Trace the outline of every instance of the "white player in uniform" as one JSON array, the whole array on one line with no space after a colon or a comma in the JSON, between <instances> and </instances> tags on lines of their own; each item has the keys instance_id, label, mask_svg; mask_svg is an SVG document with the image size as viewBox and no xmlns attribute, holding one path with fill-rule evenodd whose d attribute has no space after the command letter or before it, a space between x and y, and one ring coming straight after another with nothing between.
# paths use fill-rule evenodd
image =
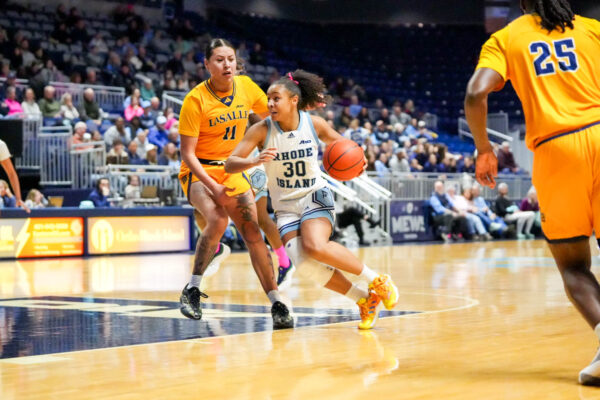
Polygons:
<instances>
[{"instance_id":1,"label":"white player in uniform","mask_svg":"<svg viewBox=\"0 0 600 400\"><path fill-rule=\"evenodd\" d=\"M319 116L312 116L303 110L314 107L327 100L323 95L325 89L320 77L300 69L273 83L268 91L268 105L271 116L250 128L226 162L225 169L228 173L240 172L264 164L268 179L268 187L276 217L278 228L288 254L300 275L311 279L329 289L345 295L357 303L361 316L360 329L370 329L376 324L381 302L388 309L392 309L398 301L398 292L389 275L379 275L356 258L353 253L338 243L329 240L334 226L334 197L321 175L318 158L319 139L328 144L342 137ZM348 280L339 270L359 276L367 282L368 290L362 289ZM250 156L257 146L261 150L258 156Z\"/></svg>"}]
</instances>

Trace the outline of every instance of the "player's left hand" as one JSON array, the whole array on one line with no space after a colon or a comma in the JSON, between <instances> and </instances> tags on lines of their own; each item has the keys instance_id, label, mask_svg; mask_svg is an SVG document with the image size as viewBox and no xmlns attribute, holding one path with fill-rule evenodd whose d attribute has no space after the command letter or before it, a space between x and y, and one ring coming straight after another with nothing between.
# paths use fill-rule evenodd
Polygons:
<instances>
[{"instance_id":1,"label":"player's left hand","mask_svg":"<svg viewBox=\"0 0 600 400\"><path fill-rule=\"evenodd\" d=\"M477 181L482 185L494 189L496 185L496 178L498 174L498 163L497 158L493 151L490 151L479 153L476 162L476 173L475 173Z\"/></svg>"}]
</instances>

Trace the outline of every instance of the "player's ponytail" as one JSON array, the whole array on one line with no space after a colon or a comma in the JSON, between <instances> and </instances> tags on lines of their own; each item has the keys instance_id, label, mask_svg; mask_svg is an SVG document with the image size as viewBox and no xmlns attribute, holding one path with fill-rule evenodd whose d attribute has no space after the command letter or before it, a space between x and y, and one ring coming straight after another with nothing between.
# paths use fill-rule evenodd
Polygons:
<instances>
[{"instance_id":1,"label":"player's ponytail","mask_svg":"<svg viewBox=\"0 0 600 400\"><path fill-rule=\"evenodd\" d=\"M531 10L541 17L541 23L542 27L550 32L558 28L563 32L565 31L567 27L573 29L574 27L573 22L575 15L571 8L568 0L532 0L532 5Z\"/></svg>"},{"instance_id":2,"label":"player's ponytail","mask_svg":"<svg viewBox=\"0 0 600 400\"><path fill-rule=\"evenodd\" d=\"M289 73L277 81L276 84L282 85L292 93L299 96L298 109L303 110L325 105L329 103L332 98L324 93L326 89L322 78L317 75L299 69Z\"/></svg>"}]
</instances>

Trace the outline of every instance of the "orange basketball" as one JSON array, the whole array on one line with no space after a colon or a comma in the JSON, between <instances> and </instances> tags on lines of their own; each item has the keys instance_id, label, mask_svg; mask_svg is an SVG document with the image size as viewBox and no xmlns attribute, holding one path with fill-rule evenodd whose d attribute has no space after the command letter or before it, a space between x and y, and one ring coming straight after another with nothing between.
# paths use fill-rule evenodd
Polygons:
<instances>
[{"instance_id":1,"label":"orange basketball","mask_svg":"<svg viewBox=\"0 0 600 400\"><path fill-rule=\"evenodd\" d=\"M323 165L327 173L336 180L343 181L348 181L357 177L362 174L364 165L364 151L358 144L351 140L343 138L337 140L326 147L323 156Z\"/></svg>"}]
</instances>

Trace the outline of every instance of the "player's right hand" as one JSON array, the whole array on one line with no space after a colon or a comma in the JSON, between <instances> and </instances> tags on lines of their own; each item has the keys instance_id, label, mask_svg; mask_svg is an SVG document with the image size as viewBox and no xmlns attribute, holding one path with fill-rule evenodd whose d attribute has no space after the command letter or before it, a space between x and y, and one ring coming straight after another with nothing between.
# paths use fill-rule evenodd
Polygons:
<instances>
[{"instance_id":1,"label":"player's right hand","mask_svg":"<svg viewBox=\"0 0 600 400\"><path fill-rule=\"evenodd\" d=\"M277 149L275 148L268 148L263 150L262 150L256 159L256 163L261 164L263 164L269 162L274 159L277 155Z\"/></svg>"},{"instance_id":2,"label":"player's right hand","mask_svg":"<svg viewBox=\"0 0 600 400\"><path fill-rule=\"evenodd\" d=\"M488 152L479 153L476 162L476 173L475 173L477 181L482 185L494 189L496 185L495 179L498 174L498 163L497 158L493 151L486 151Z\"/></svg>"},{"instance_id":3,"label":"player's right hand","mask_svg":"<svg viewBox=\"0 0 600 400\"><path fill-rule=\"evenodd\" d=\"M225 206L231 201L231 197L227 193L235 191L234 190L223 185L218 184L213 188L211 190L212 198L215 203L220 206Z\"/></svg>"}]
</instances>

